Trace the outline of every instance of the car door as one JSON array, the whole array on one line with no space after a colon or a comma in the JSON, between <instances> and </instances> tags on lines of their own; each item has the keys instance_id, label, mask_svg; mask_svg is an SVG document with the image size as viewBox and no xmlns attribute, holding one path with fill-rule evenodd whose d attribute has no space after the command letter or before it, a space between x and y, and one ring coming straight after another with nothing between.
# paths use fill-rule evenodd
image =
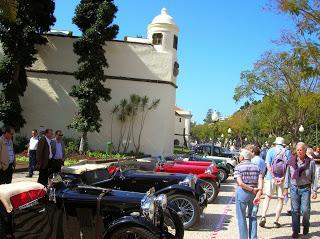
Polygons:
<instances>
[{"instance_id":1,"label":"car door","mask_svg":"<svg viewBox=\"0 0 320 239\"><path fill-rule=\"evenodd\" d=\"M51 220L52 220L51 216L48 213L46 201L44 199L40 199L20 206L12 212L13 226L14 235L16 239L29 239L40 238L42 239L57 238L52 236L57 234L57 232L52 226Z\"/></svg>"}]
</instances>

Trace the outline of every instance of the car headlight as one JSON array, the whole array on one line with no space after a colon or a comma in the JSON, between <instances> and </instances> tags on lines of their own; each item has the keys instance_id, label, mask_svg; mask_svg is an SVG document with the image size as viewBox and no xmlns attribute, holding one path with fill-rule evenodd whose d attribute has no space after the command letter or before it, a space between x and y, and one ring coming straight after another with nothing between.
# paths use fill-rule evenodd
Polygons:
<instances>
[{"instance_id":1,"label":"car headlight","mask_svg":"<svg viewBox=\"0 0 320 239\"><path fill-rule=\"evenodd\" d=\"M167 196L165 194L161 194L155 198L155 202L157 206L162 208L163 210L166 209L167 205Z\"/></svg>"},{"instance_id":2,"label":"car headlight","mask_svg":"<svg viewBox=\"0 0 320 239\"><path fill-rule=\"evenodd\" d=\"M149 219L152 220L154 219L155 211L155 197L147 194L141 201L141 209L144 216Z\"/></svg>"},{"instance_id":3,"label":"car headlight","mask_svg":"<svg viewBox=\"0 0 320 239\"><path fill-rule=\"evenodd\" d=\"M205 172L207 174L212 174L213 172L213 167L214 166L210 165Z\"/></svg>"},{"instance_id":4,"label":"car headlight","mask_svg":"<svg viewBox=\"0 0 320 239\"><path fill-rule=\"evenodd\" d=\"M190 174L192 175L188 175L183 181L179 182L179 185L181 185L189 187L193 189L195 189L196 181L197 183L197 177L198 176L194 175Z\"/></svg>"}]
</instances>

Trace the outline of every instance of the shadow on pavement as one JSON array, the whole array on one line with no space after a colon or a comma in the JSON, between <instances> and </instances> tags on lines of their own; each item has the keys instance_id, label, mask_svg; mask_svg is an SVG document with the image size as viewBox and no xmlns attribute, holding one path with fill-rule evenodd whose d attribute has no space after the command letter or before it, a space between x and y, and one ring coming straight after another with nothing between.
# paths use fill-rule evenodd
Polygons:
<instances>
[{"instance_id":1,"label":"shadow on pavement","mask_svg":"<svg viewBox=\"0 0 320 239\"><path fill-rule=\"evenodd\" d=\"M303 236L301 233L300 236L299 238L301 239L318 238L320 237L320 232L315 232L311 233L308 233L310 234ZM290 235L286 235L286 236L273 237L272 239L284 239L291 238L291 236Z\"/></svg>"},{"instance_id":2,"label":"shadow on pavement","mask_svg":"<svg viewBox=\"0 0 320 239\"><path fill-rule=\"evenodd\" d=\"M224 216L223 214L204 214L204 217L200 219L199 223L197 225L187 231L215 231L228 230L229 223L230 223L233 216L232 215L228 215ZM220 220L222 216L225 217L222 225L217 225ZM217 230L216 227L219 226L219 227Z\"/></svg>"},{"instance_id":3,"label":"shadow on pavement","mask_svg":"<svg viewBox=\"0 0 320 239\"><path fill-rule=\"evenodd\" d=\"M228 185L222 184L220 190L220 192L234 192L235 190L235 186L233 185Z\"/></svg>"},{"instance_id":4,"label":"shadow on pavement","mask_svg":"<svg viewBox=\"0 0 320 239\"><path fill-rule=\"evenodd\" d=\"M230 201L232 198L232 196L222 196L218 195L217 199L212 203L210 204L229 204ZM234 201L233 200L230 204L235 204L234 203Z\"/></svg>"}]
</instances>

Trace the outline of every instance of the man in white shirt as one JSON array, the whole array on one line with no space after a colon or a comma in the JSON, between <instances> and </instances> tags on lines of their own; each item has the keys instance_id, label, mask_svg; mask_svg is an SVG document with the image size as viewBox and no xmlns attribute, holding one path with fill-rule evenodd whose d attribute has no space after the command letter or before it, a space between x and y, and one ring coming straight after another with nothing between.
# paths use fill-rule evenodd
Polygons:
<instances>
[{"instance_id":1,"label":"man in white shirt","mask_svg":"<svg viewBox=\"0 0 320 239\"><path fill-rule=\"evenodd\" d=\"M64 163L65 151L65 147L63 139L63 134L61 130L57 130L55 133L55 137L51 142L53 157L51 161L51 173L58 173L61 171L61 167Z\"/></svg>"},{"instance_id":2,"label":"man in white shirt","mask_svg":"<svg viewBox=\"0 0 320 239\"><path fill-rule=\"evenodd\" d=\"M36 153L39 140L38 132L35 128L33 131L32 129L32 136L29 141L28 153L29 161L29 166L28 170L29 174L25 177L33 177L33 172L36 165Z\"/></svg>"}]
</instances>

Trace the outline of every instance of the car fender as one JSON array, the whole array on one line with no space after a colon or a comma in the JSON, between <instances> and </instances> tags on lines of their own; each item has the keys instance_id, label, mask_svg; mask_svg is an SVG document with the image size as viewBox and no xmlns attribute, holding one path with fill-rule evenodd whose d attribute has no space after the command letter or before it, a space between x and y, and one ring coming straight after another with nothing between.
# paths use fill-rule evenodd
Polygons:
<instances>
[{"instance_id":1,"label":"car fender","mask_svg":"<svg viewBox=\"0 0 320 239\"><path fill-rule=\"evenodd\" d=\"M171 185L155 192L155 195L164 194L166 194L168 196L179 193L182 194L184 194L190 196L195 197L196 191L191 188L190 187L176 184L175 185Z\"/></svg>"},{"instance_id":2,"label":"car fender","mask_svg":"<svg viewBox=\"0 0 320 239\"><path fill-rule=\"evenodd\" d=\"M141 227L149 231L154 234L160 234L161 232L158 228L149 221L142 217L124 216L111 223L108 227L103 234L103 238L110 238L113 232L118 229L127 226L136 226Z\"/></svg>"},{"instance_id":3,"label":"car fender","mask_svg":"<svg viewBox=\"0 0 320 239\"><path fill-rule=\"evenodd\" d=\"M220 182L219 178L210 174L204 174L206 173L198 175L197 175L199 179L206 180L210 180L216 182L219 188L220 188Z\"/></svg>"},{"instance_id":4,"label":"car fender","mask_svg":"<svg viewBox=\"0 0 320 239\"><path fill-rule=\"evenodd\" d=\"M217 167L223 169L229 174L230 174L230 168L225 164L221 164Z\"/></svg>"},{"instance_id":5,"label":"car fender","mask_svg":"<svg viewBox=\"0 0 320 239\"><path fill-rule=\"evenodd\" d=\"M210 174L205 173L197 175L198 178L204 180L208 180L217 181L217 177Z\"/></svg>"}]
</instances>

